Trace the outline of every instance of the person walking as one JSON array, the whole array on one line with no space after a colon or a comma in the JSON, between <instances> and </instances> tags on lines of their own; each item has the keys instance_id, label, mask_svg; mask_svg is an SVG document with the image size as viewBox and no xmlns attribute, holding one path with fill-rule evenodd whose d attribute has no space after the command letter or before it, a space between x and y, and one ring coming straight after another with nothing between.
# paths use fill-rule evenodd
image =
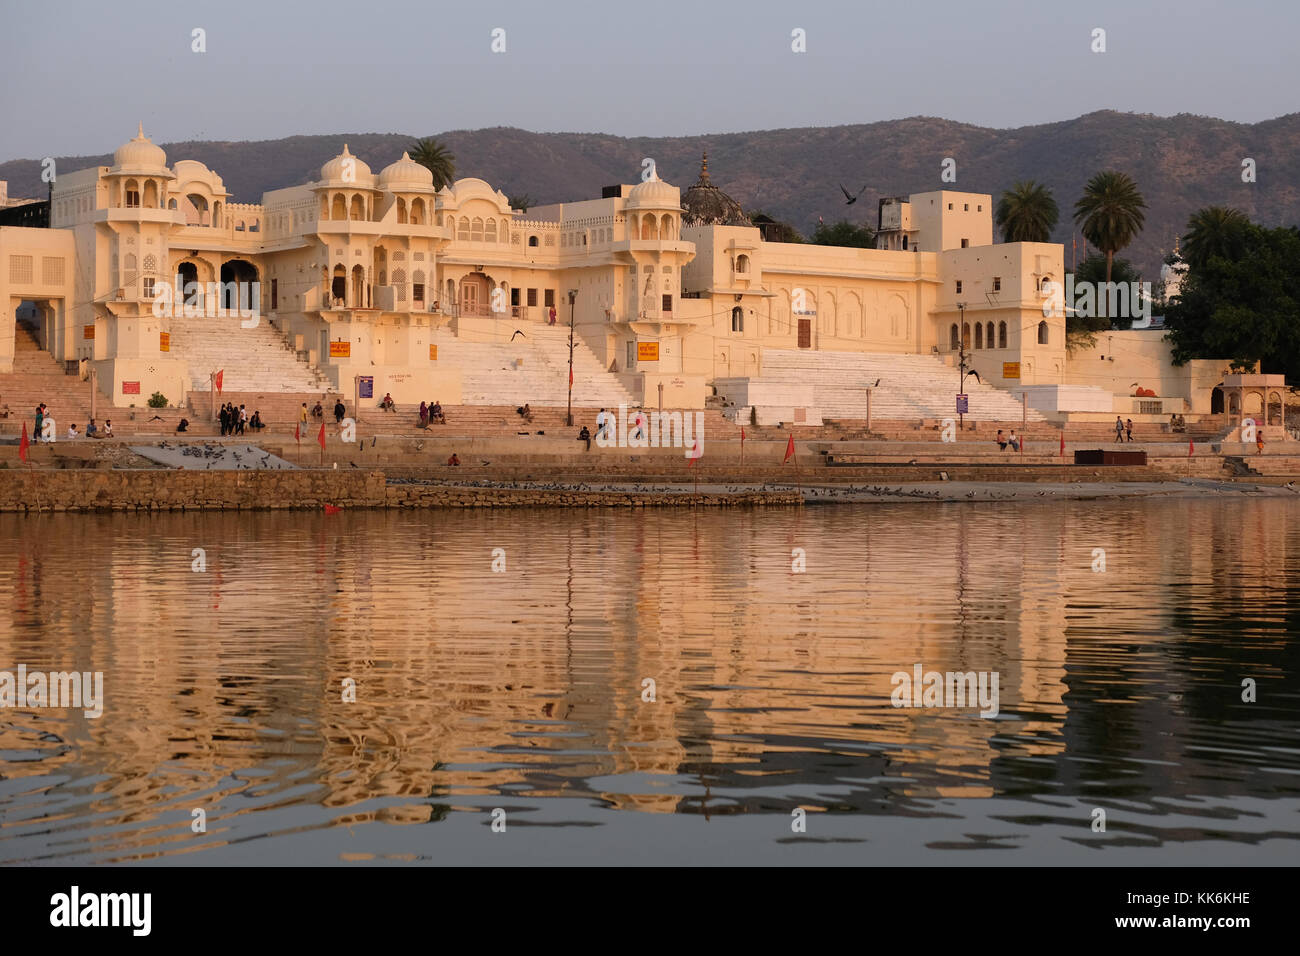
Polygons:
<instances>
[{"instance_id":1,"label":"person walking","mask_svg":"<svg viewBox=\"0 0 1300 956\"><path fill-rule=\"evenodd\" d=\"M596 428L596 437L599 442L608 441L608 435L607 431L608 425L608 415L605 408L601 408L595 420Z\"/></svg>"},{"instance_id":2,"label":"person walking","mask_svg":"<svg viewBox=\"0 0 1300 956\"><path fill-rule=\"evenodd\" d=\"M1132 433L1133 427L1133 423L1131 418L1126 420L1125 431L1127 442L1132 443L1133 439Z\"/></svg>"},{"instance_id":3,"label":"person walking","mask_svg":"<svg viewBox=\"0 0 1300 956\"><path fill-rule=\"evenodd\" d=\"M427 403L422 400L419 409L419 427L427 430L429 422L429 408Z\"/></svg>"},{"instance_id":4,"label":"person walking","mask_svg":"<svg viewBox=\"0 0 1300 956\"><path fill-rule=\"evenodd\" d=\"M224 404L220 407L219 416L220 435L223 437L227 435L230 426L229 419L228 404Z\"/></svg>"},{"instance_id":5,"label":"person walking","mask_svg":"<svg viewBox=\"0 0 1300 956\"><path fill-rule=\"evenodd\" d=\"M309 410L306 402L303 402L299 413L299 423L301 427L301 431L305 433L309 418Z\"/></svg>"},{"instance_id":6,"label":"person walking","mask_svg":"<svg viewBox=\"0 0 1300 956\"><path fill-rule=\"evenodd\" d=\"M244 434L248 420L248 416L245 405L241 404L238 413L237 432L240 436Z\"/></svg>"},{"instance_id":7,"label":"person walking","mask_svg":"<svg viewBox=\"0 0 1300 956\"><path fill-rule=\"evenodd\" d=\"M46 415L46 407L44 403L40 403L35 410L35 427L34 436L38 442L43 440L43 428Z\"/></svg>"},{"instance_id":8,"label":"person walking","mask_svg":"<svg viewBox=\"0 0 1300 956\"><path fill-rule=\"evenodd\" d=\"M1121 417L1117 416L1115 424L1116 442L1121 444L1123 441L1124 424Z\"/></svg>"}]
</instances>

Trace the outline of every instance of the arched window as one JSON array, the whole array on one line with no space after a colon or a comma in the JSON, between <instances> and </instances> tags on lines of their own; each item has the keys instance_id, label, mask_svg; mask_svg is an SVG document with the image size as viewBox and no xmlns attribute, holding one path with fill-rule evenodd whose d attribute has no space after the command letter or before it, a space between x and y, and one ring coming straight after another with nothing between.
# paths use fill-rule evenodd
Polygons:
<instances>
[{"instance_id":1,"label":"arched window","mask_svg":"<svg viewBox=\"0 0 1300 956\"><path fill-rule=\"evenodd\" d=\"M743 332L743 309L739 306L732 308L731 327L733 332Z\"/></svg>"},{"instance_id":2,"label":"arched window","mask_svg":"<svg viewBox=\"0 0 1300 956\"><path fill-rule=\"evenodd\" d=\"M472 241L481 242L484 240L484 228L483 219L476 217L471 220L471 233L470 237Z\"/></svg>"},{"instance_id":3,"label":"arched window","mask_svg":"<svg viewBox=\"0 0 1300 956\"><path fill-rule=\"evenodd\" d=\"M658 238L657 233L657 229L655 217L651 216L645 216L642 221L640 239L645 240L654 239Z\"/></svg>"},{"instance_id":4,"label":"arched window","mask_svg":"<svg viewBox=\"0 0 1300 956\"><path fill-rule=\"evenodd\" d=\"M957 324L953 323L950 328L950 349L955 351L960 349L960 342L959 329Z\"/></svg>"},{"instance_id":5,"label":"arched window","mask_svg":"<svg viewBox=\"0 0 1300 956\"><path fill-rule=\"evenodd\" d=\"M486 219L484 234L484 242L497 243L497 220L493 218Z\"/></svg>"},{"instance_id":6,"label":"arched window","mask_svg":"<svg viewBox=\"0 0 1300 956\"><path fill-rule=\"evenodd\" d=\"M168 205L168 209L172 210L176 210L178 207L177 200L173 198L169 200Z\"/></svg>"},{"instance_id":7,"label":"arched window","mask_svg":"<svg viewBox=\"0 0 1300 956\"><path fill-rule=\"evenodd\" d=\"M330 218L334 220L346 220L347 216L344 198L341 194L336 193L333 198Z\"/></svg>"},{"instance_id":8,"label":"arched window","mask_svg":"<svg viewBox=\"0 0 1300 956\"><path fill-rule=\"evenodd\" d=\"M963 323L962 330L962 346L965 350L969 350L971 347L971 331L969 323Z\"/></svg>"},{"instance_id":9,"label":"arched window","mask_svg":"<svg viewBox=\"0 0 1300 956\"><path fill-rule=\"evenodd\" d=\"M991 320L986 325L986 347L990 349L994 348L994 326Z\"/></svg>"},{"instance_id":10,"label":"arched window","mask_svg":"<svg viewBox=\"0 0 1300 956\"><path fill-rule=\"evenodd\" d=\"M908 248L908 238L905 234L902 238L902 248L905 252Z\"/></svg>"},{"instance_id":11,"label":"arched window","mask_svg":"<svg viewBox=\"0 0 1300 956\"><path fill-rule=\"evenodd\" d=\"M322 195L320 198L320 207L319 218L322 220L329 220L329 201L327 195Z\"/></svg>"},{"instance_id":12,"label":"arched window","mask_svg":"<svg viewBox=\"0 0 1300 956\"><path fill-rule=\"evenodd\" d=\"M1043 345L1049 344L1049 338L1048 323L1045 321L1041 321L1038 325L1038 344Z\"/></svg>"},{"instance_id":13,"label":"arched window","mask_svg":"<svg viewBox=\"0 0 1300 956\"><path fill-rule=\"evenodd\" d=\"M144 190L144 206L148 208L154 208L158 207L158 194L156 182L152 180L146 180Z\"/></svg>"},{"instance_id":14,"label":"arched window","mask_svg":"<svg viewBox=\"0 0 1300 956\"><path fill-rule=\"evenodd\" d=\"M407 274L403 268L396 268L393 274L393 284L397 290L396 297L399 302L406 302L406 288Z\"/></svg>"},{"instance_id":15,"label":"arched window","mask_svg":"<svg viewBox=\"0 0 1300 956\"><path fill-rule=\"evenodd\" d=\"M981 323L975 323L975 349L983 349L984 345L983 327Z\"/></svg>"},{"instance_id":16,"label":"arched window","mask_svg":"<svg viewBox=\"0 0 1300 956\"><path fill-rule=\"evenodd\" d=\"M736 272L739 274L747 274L749 271L749 267L750 261L748 255L742 254L736 257Z\"/></svg>"},{"instance_id":17,"label":"arched window","mask_svg":"<svg viewBox=\"0 0 1300 956\"><path fill-rule=\"evenodd\" d=\"M365 216L363 198L358 194L354 194L351 199L350 212L349 218L354 221L359 221L364 220Z\"/></svg>"},{"instance_id":18,"label":"arched window","mask_svg":"<svg viewBox=\"0 0 1300 956\"><path fill-rule=\"evenodd\" d=\"M1007 340L1007 323L1004 321L1000 321L998 327L998 347L1004 349L1008 347Z\"/></svg>"},{"instance_id":19,"label":"arched window","mask_svg":"<svg viewBox=\"0 0 1300 956\"><path fill-rule=\"evenodd\" d=\"M672 215L663 215L661 222L661 237L665 239L671 239L673 236L674 224Z\"/></svg>"},{"instance_id":20,"label":"arched window","mask_svg":"<svg viewBox=\"0 0 1300 956\"><path fill-rule=\"evenodd\" d=\"M125 187L125 205L129 208L140 207L140 196L138 182L132 179L127 181Z\"/></svg>"},{"instance_id":21,"label":"arched window","mask_svg":"<svg viewBox=\"0 0 1300 956\"><path fill-rule=\"evenodd\" d=\"M397 223L404 224L408 222L408 217L406 204L404 198L398 196L396 205L397 209Z\"/></svg>"},{"instance_id":22,"label":"arched window","mask_svg":"<svg viewBox=\"0 0 1300 956\"><path fill-rule=\"evenodd\" d=\"M538 242L538 237L535 235L533 235L528 237L528 247L537 247L539 243Z\"/></svg>"},{"instance_id":23,"label":"arched window","mask_svg":"<svg viewBox=\"0 0 1300 956\"><path fill-rule=\"evenodd\" d=\"M470 238L470 223L468 217L463 216L459 218L457 228L457 237L458 241L468 241Z\"/></svg>"},{"instance_id":24,"label":"arched window","mask_svg":"<svg viewBox=\"0 0 1300 956\"><path fill-rule=\"evenodd\" d=\"M412 201L410 212L410 223L420 225L424 223L424 202L422 198L417 198Z\"/></svg>"}]
</instances>

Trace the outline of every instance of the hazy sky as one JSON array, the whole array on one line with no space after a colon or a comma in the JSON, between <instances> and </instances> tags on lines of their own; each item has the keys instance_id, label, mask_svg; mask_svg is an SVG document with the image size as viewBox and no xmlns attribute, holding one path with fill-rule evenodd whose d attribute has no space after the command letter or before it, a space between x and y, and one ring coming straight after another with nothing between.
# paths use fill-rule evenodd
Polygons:
<instances>
[{"instance_id":1,"label":"hazy sky","mask_svg":"<svg viewBox=\"0 0 1300 956\"><path fill-rule=\"evenodd\" d=\"M139 119L155 141L268 139L293 134L400 132L412 135L491 126L636 135L686 135L783 127L865 123L926 114L984 126L1011 127L1068 119L1099 108L1172 115L1183 111L1250 123L1300 110L1300 59L1292 48L1300 29L1300 4L1292 0L1090 0L985 0L729 0L528 0L524 2L357 0L135 2L0 0L0 159L109 152L134 133ZM1092 29L1105 28L1107 52L1091 53ZM207 53L191 52L191 31L205 28ZM791 31L806 30L807 53L791 52ZM506 53L491 52L491 31L505 29Z\"/></svg>"}]
</instances>

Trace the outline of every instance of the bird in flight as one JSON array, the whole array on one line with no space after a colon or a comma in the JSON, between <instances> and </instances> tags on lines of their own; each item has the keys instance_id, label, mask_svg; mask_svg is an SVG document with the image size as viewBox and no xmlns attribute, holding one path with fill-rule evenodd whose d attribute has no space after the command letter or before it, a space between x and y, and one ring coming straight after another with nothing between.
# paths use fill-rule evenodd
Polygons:
<instances>
[{"instance_id":1,"label":"bird in flight","mask_svg":"<svg viewBox=\"0 0 1300 956\"><path fill-rule=\"evenodd\" d=\"M520 336L527 337L525 333L520 330L515 330L512 336L511 341L513 341L516 336Z\"/></svg>"},{"instance_id":2,"label":"bird in flight","mask_svg":"<svg viewBox=\"0 0 1300 956\"><path fill-rule=\"evenodd\" d=\"M865 190L867 187L864 185L860 191L856 194L852 194L840 183L840 188L844 195L846 200L846 205L851 205L855 203Z\"/></svg>"}]
</instances>

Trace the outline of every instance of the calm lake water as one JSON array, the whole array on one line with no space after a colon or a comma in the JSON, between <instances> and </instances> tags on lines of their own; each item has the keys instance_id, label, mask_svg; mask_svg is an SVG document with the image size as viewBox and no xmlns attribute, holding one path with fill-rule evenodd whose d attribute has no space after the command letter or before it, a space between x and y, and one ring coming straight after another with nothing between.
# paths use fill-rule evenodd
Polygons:
<instances>
[{"instance_id":1,"label":"calm lake water","mask_svg":"<svg viewBox=\"0 0 1300 956\"><path fill-rule=\"evenodd\" d=\"M577 511L0 517L0 669L103 671L105 701L99 720L72 709L0 709L0 863L346 864L539 862L1291 864L1300 850L1300 504L1276 500L1007 504L885 504L762 511ZM892 675L922 670L998 674L998 716L983 719L977 707L894 708ZM194 548L206 551L206 571L192 570ZM1257 701L1242 701L1244 679L1255 681ZM193 832L194 809L205 811L206 832Z\"/></svg>"}]
</instances>

